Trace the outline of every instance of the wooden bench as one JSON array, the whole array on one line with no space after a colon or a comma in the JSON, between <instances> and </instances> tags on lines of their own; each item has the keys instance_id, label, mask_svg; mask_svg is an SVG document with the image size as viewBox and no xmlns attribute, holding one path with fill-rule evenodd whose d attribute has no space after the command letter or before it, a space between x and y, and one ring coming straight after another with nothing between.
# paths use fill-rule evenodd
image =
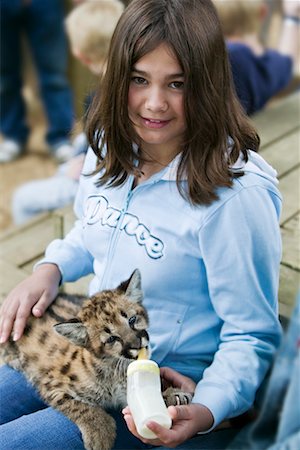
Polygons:
<instances>
[{"instance_id":1,"label":"wooden bench","mask_svg":"<svg viewBox=\"0 0 300 450\"><path fill-rule=\"evenodd\" d=\"M261 137L261 155L278 171L280 183L279 187L283 196L283 210L280 222L283 242L283 253L281 266L279 294L280 312L283 317L290 317L299 285L300 265L299 257L300 227L299 194L300 164L299 158L300 148L300 93L296 93L275 102L262 112L253 117L253 121ZM24 226L12 228L11 230L0 235L0 300L4 298L7 294L16 284L30 273L35 262L41 258L48 243L55 238L63 238L72 226L74 218L71 206L51 213L41 215ZM71 292L86 293L88 283L91 277L89 276L75 283L67 283L64 287L64 291Z\"/></svg>"}]
</instances>

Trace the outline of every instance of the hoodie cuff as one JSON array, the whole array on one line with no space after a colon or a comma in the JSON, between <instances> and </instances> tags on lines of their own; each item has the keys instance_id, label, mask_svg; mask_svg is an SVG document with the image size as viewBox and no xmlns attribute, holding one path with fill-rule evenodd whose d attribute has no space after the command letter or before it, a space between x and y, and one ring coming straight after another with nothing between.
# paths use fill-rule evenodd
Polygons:
<instances>
[{"instance_id":1,"label":"hoodie cuff","mask_svg":"<svg viewBox=\"0 0 300 450\"><path fill-rule=\"evenodd\" d=\"M211 431L223 421L223 420L233 416L235 408L232 400L227 397L224 393L224 387L223 390L220 386L210 385L200 383L196 388L195 394L193 398L192 403L198 403L208 408L211 412L214 418L214 422L211 428L203 432L199 432L198 434L205 434Z\"/></svg>"}]
</instances>

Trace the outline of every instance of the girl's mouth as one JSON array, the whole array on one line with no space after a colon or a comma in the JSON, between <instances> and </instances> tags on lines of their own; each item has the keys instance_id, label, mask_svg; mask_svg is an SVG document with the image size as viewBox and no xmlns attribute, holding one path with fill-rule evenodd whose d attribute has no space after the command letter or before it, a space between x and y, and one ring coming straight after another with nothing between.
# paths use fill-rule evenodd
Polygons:
<instances>
[{"instance_id":1,"label":"girl's mouth","mask_svg":"<svg viewBox=\"0 0 300 450\"><path fill-rule=\"evenodd\" d=\"M153 129L160 129L164 127L169 124L170 120L166 120L152 119L141 117L143 123L145 127Z\"/></svg>"}]
</instances>

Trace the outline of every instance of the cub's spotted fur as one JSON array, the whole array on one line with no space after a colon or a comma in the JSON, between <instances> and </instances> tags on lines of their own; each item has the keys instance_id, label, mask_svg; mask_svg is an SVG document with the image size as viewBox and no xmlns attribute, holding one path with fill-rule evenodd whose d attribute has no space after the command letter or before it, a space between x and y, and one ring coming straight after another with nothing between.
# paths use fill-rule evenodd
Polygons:
<instances>
[{"instance_id":1,"label":"cub's spotted fur","mask_svg":"<svg viewBox=\"0 0 300 450\"><path fill-rule=\"evenodd\" d=\"M102 408L109 407L123 407L126 403L126 371L129 363L136 358L139 350L143 347L148 347L148 335L146 329L148 325L148 316L141 303L142 299L141 283L139 271L135 271L129 280L121 284L117 289L100 292L89 299L83 297L61 294L56 299L41 319L30 318L22 338L16 342L11 341L1 346L4 362L19 370L23 371L28 379L36 386L45 402L62 412L80 427L86 449L111 449L115 436L115 422Z\"/></svg>"},{"instance_id":2,"label":"cub's spotted fur","mask_svg":"<svg viewBox=\"0 0 300 450\"><path fill-rule=\"evenodd\" d=\"M18 370L22 371L35 386L46 403L60 411L77 424L80 429L86 450L111 450L115 439L115 420L103 409L114 407L120 409L126 405L126 374L129 363L136 358L141 348L148 348L149 338L146 330L148 326L148 315L142 304L142 296L140 272L136 269L130 278L116 289L103 291L87 299L81 296L60 294L43 316L38 319L31 317L26 327L23 337L17 342L10 341L1 345L3 361ZM167 389L166 404L186 403L187 397L176 390Z\"/></svg>"}]
</instances>

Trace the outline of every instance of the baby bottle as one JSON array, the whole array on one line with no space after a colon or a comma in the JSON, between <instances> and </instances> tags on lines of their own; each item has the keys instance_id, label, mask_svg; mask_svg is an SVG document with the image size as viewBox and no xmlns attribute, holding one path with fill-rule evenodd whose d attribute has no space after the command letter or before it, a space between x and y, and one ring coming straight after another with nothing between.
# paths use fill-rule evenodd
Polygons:
<instances>
[{"instance_id":1,"label":"baby bottle","mask_svg":"<svg viewBox=\"0 0 300 450\"><path fill-rule=\"evenodd\" d=\"M127 372L127 401L138 432L143 437L149 439L153 439L157 436L145 425L149 421L154 421L158 423L162 426L168 429L172 426L172 422L161 393L160 373L158 365L153 360L137 360L129 364Z\"/></svg>"}]
</instances>

